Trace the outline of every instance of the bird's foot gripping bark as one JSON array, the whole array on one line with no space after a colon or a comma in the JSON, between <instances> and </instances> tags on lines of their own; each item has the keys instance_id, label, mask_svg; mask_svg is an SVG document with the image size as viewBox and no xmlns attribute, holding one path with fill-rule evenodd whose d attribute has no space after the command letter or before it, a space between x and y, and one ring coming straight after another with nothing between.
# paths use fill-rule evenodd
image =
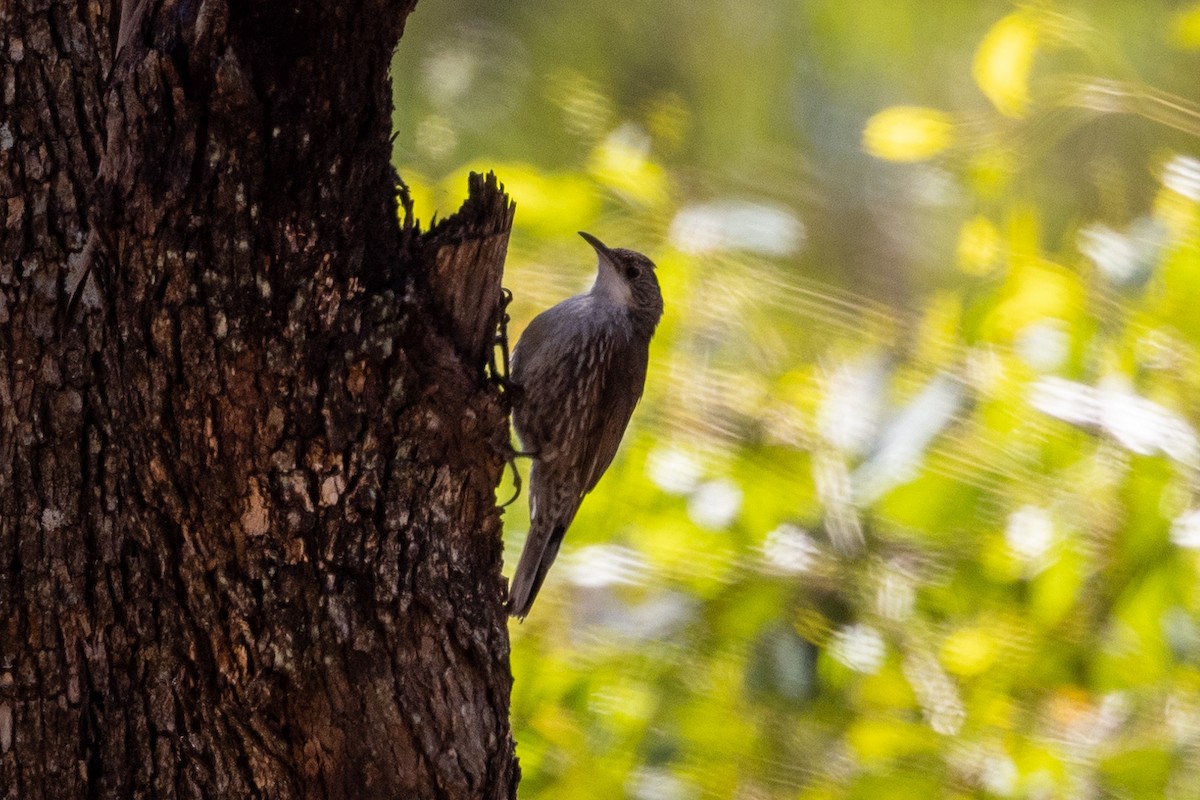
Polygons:
<instances>
[{"instance_id":1,"label":"bird's foot gripping bark","mask_svg":"<svg viewBox=\"0 0 1200 800\"><path fill-rule=\"evenodd\" d=\"M489 372L492 380L497 385L506 404L510 410L520 390L510 379L510 351L507 328L510 318L507 309L513 299L512 291L501 286L501 297L497 329L489 359ZM522 456L531 456L532 454L520 452L508 444L503 455L508 466L512 470L514 489L514 495L499 507L504 508L516 501L520 495L522 487L521 477L516 465L516 458Z\"/></svg>"},{"instance_id":2,"label":"bird's foot gripping bark","mask_svg":"<svg viewBox=\"0 0 1200 800\"><path fill-rule=\"evenodd\" d=\"M500 390L508 405L511 406L515 388L510 379L510 351L508 337L508 324L511 320L507 310L513 299L512 291L501 286L501 296L497 328L489 358L489 373L492 380Z\"/></svg>"},{"instance_id":3,"label":"bird's foot gripping bark","mask_svg":"<svg viewBox=\"0 0 1200 800\"><path fill-rule=\"evenodd\" d=\"M516 466L516 459L521 457L532 458L536 458L538 453L519 451L509 445L506 449L504 456L507 466L511 469L513 474L514 494L510 499L499 506L501 508L505 508L510 505L518 499L520 495L522 487L522 481L519 471Z\"/></svg>"},{"instance_id":4,"label":"bird's foot gripping bark","mask_svg":"<svg viewBox=\"0 0 1200 800\"><path fill-rule=\"evenodd\" d=\"M498 507L505 508L510 505L518 499L520 495L522 487L522 481L519 471L516 466L517 451L510 449L505 461L512 472L514 489L514 493L511 498Z\"/></svg>"}]
</instances>

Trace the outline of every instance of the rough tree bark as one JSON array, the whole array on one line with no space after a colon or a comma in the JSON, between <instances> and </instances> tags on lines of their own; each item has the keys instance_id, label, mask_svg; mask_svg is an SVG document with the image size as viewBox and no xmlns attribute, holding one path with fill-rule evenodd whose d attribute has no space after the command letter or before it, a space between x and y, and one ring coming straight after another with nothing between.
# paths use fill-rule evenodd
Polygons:
<instances>
[{"instance_id":1,"label":"rough tree bark","mask_svg":"<svg viewBox=\"0 0 1200 800\"><path fill-rule=\"evenodd\" d=\"M273 798L512 797L518 776L508 718L510 682L498 515L493 498L508 434L502 398L484 373L500 302L500 278L513 208L494 181L473 180L464 210L428 233L398 221L396 190L388 162L391 103L387 69L413 1L242 3L231 0L125 0L122 8L91 0L0 0L0 704L0 798L269 797ZM70 289L89 264L93 274L76 312L64 320Z\"/></svg>"}]
</instances>

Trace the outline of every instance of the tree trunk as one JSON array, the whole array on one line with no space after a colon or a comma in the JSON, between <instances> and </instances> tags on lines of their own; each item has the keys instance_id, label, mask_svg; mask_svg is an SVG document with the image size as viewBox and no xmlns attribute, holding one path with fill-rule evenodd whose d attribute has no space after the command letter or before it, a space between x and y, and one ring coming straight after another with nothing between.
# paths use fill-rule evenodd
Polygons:
<instances>
[{"instance_id":1,"label":"tree trunk","mask_svg":"<svg viewBox=\"0 0 1200 800\"><path fill-rule=\"evenodd\" d=\"M513 208L494 180L473 179L464 210L425 233L397 217L396 190L388 162L391 103L387 70L412 2L237 3L226 0L126 0L120 9L85 0L0 0L0 706L0 797L410 798L513 797L518 775L508 717L510 685L499 520L493 496L507 443L506 410L485 369L500 308L500 278ZM67 310L71 288L90 269L78 309Z\"/></svg>"}]
</instances>

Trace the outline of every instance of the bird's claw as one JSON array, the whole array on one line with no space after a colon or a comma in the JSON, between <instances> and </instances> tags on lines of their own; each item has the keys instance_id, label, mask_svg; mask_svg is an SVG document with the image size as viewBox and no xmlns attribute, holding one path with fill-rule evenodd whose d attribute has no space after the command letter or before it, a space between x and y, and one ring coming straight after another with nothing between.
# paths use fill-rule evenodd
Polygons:
<instances>
[{"instance_id":1,"label":"bird's claw","mask_svg":"<svg viewBox=\"0 0 1200 800\"><path fill-rule=\"evenodd\" d=\"M507 463L512 472L514 488L514 493L509 500L499 505L501 509L506 508L518 499L520 495L522 487L522 482L519 471L516 466L516 460L517 454L514 452L507 461Z\"/></svg>"},{"instance_id":2,"label":"bird's claw","mask_svg":"<svg viewBox=\"0 0 1200 800\"><path fill-rule=\"evenodd\" d=\"M505 455L505 459L507 466L511 469L513 474L514 494L509 500L499 505L499 508L505 508L513 503L519 498L523 486L521 477L519 471L516 466L516 459L521 457L534 458L538 455L533 452L527 452L515 450L509 446Z\"/></svg>"},{"instance_id":3,"label":"bird's claw","mask_svg":"<svg viewBox=\"0 0 1200 800\"><path fill-rule=\"evenodd\" d=\"M499 307L499 315L496 334L493 340L493 345L489 358L489 371L492 379L506 398L511 398L513 387L509 374L510 364L510 352L507 327L510 319L507 309L513 299L512 291L501 286L501 299ZM501 357L497 363L497 348Z\"/></svg>"}]
</instances>

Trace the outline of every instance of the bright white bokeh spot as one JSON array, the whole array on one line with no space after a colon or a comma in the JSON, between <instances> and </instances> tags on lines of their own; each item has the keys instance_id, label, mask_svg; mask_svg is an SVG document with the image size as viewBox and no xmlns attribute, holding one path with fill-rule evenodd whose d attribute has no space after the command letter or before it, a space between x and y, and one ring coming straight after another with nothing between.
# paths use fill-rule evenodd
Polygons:
<instances>
[{"instance_id":1,"label":"bright white bokeh spot","mask_svg":"<svg viewBox=\"0 0 1200 800\"><path fill-rule=\"evenodd\" d=\"M800 527L784 523L769 533L761 549L765 560L774 570L796 574L807 572L813 567L820 554L820 548L810 535Z\"/></svg>"},{"instance_id":2,"label":"bright white bokeh spot","mask_svg":"<svg viewBox=\"0 0 1200 800\"><path fill-rule=\"evenodd\" d=\"M989 793L1006 797L1011 796L1016 792L1019 775L1018 768L1012 760L1006 756L994 756L986 759L981 772L981 782L983 786Z\"/></svg>"},{"instance_id":3,"label":"bright white bokeh spot","mask_svg":"<svg viewBox=\"0 0 1200 800\"><path fill-rule=\"evenodd\" d=\"M431 114L424 117L418 122L414 135L414 142L419 151L432 158L442 158L448 156L457 146L457 134L451 122L447 117L437 114Z\"/></svg>"},{"instance_id":4,"label":"bright white bokeh spot","mask_svg":"<svg viewBox=\"0 0 1200 800\"><path fill-rule=\"evenodd\" d=\"M1048 377L1039 380L1032 385L1030 395L1030 404L1036 409L1048 415L1072 424L1082 426L1098 424L1101 415L1099 399L1094 388L1084 384L1056 377Z\"/></svg>"},{"instance_id":5,"label":"bright white bokeh spot","mask_svg":"<svg viewBox=\"0 0 1200 800\"><path fill-rule=\"evenodd\" d=\"M588 588L598 588L622 584L627 585L637 583L648 568L645 559L635 551L626 547L614 545L598 544L580 548L572 552L564 561L565 578L575 585Z\"/></svg>"},{"instance_id":6,"label":"bright white bokeh spot","mask_svg":"<svg viewBox=\"0 0 1200 800\"><path fill-rule=\"evenodd\" d=\"M1102 415L1100 422L1122 445L1133 452L1146 455L1162 452L1178 462L1192 466L1200 465L1200 439L1187 421L1170 409L1133 393L1126 380L1113 378L1102 382L1098 390Z\"/></svg>"},{"instance_id":7,"label":"bright white bokeh spot","mask_svg":"<svg viewBox=\"0 0 1200 800\"><path fill-rule=\"evenodd\" d=\"M886 656L886 645L880 633L875 628L865 625L859 624L841 628L834 635L830 644L829 653L836 660L854 671L867 674L875 673L883 663Z\"/></svg>"},{"instance_id":8,"label":"bright white bokeh spot","mask_svg":"<svg viewBox=\"0 0 1200 800\"><path fill-rule=\"evenodd\" d=\"M1134 393L1125 378L1113 376L1105 379L1096 387L1055 377L1047 377L1036 382L1031 389L1030 403L1037 410L1080 427L1103 429L1125 448L1135 453L1149 455L1161 452L1179 463L1192 467L1200 466L1200 438L1187 420L1168 408Z\"/></svg>"},{"instance_id":9,"label":"bright white bokeh spot","mask_svg":"<svg viewBox=\"0 0 1200 800\"><path fill-rule=\"evenodd\" d=\"M952 174L946 170L932 168L925 166L914 170L911 183L908 187L909 196L914 202L931 207L946 206L962 201L963 194L959 185Z\"/></svg>"},{"instance_id":10,"label":"bright white bokeh spot","mask_svg":"<svg viewBox=\"0 0 1200 800\"><path fill-rule=\"evenodd\" d=\"M1019 333L1015 344L1017 352L1025 363L1036 370L1044 372L1052 371L1058 368L1065 362L1070 351L1070 334L1065 323L1056 319L1046 319L1028 325Z\"/></svg>"},{"instance_id":11,"label":"bright white bokeh spot","mask_svg":"<svg viewBox=\"0 0 1200 800\"><path fill-rule=\"evenodd\" d=\"M927 723L935 732L945 735L957 735L965 718L965 709L955 684L940 666L932 655L925 653L917 653L906 658L903 665L904 674L917 696Z\"/></svg>"},{"instance_id":12,"label":"bright white bokeh spot","mask_svg":"<svg viewBox=\"0 0 1200 800\"><path fill-rule=\"evenodd\" d=\"M915 579L906 572L894 567L885 569L879 581L876 593L876 610L885 618L899 621L909 618L914 611L916 599Z\"/></svg>"},{"instance_id":13,"label":"bright white bokeh spot","mask_svg":"<svg viewBox=\"0 0 1200 800\"><path fill-rule=\"evenodd\" d=\"M922 463L925 451L932 441L954 418L965 399L962 385L949 374L938 374L932 378L922 391L887 424L876 438L873 452L869 459L856 470L852 477L855 500L861 504L868 504L878 499L896 486L912 480L917 474Z\"/></svg>"},{"instance_id":14,"label":"bright white bokeh spot","mask_svg":"<svg viewBox=\"0 0 1200 800\"><path fill-rule=\"evenodd\" d=\"M1200 160L1193 157L1180 155L1173 158L1164 168L1163 183L1167 188L1195 202L1200 202Z\"/></svg>"},{"instance_id":15,"label":"bright white bokeh spot","mask_svg":"<svg viewBox=\"0 0 1200 800\"><path fill-rule=\"evenodd\" d=\"M649 454L647 461L647 472L652 482L665 492L675 495L683 495L692 492L699 483L703 471L700 463L692 454L677 448L664 447L656 449Z\"/></svg>"},{"instance_id":16,"label":"bright white bokeh spot","mask_svg":"<svg viewBox=\"0 0 1200 800\"><path fill-rule=\"evenodd\" d=\"M1200 549L1200 509L1193 509L1182 514L1173 521L1170 533L1171 541L1179 546L1194 549Z\"/></svg>"},{"instance_id":17,"label":"bright white bokeh spot","mask_svg":"<svg viewBox=\"0 0 1200 800\"><path fill-rule=\"evenodd\" d=\"M781 257L793 255L799 251L805 239L805 225L788 209L780 205L757 201L727 200L681 208L671 223L669 237L672 245L681 251L692 254L702 254L730 251L742 251L768 256Z\"/></svg>"},{"instance_id":18,"label":"bright white bokeh spot","mask_svg":"<svg viewBox=\"0 0 1200 800\"><path fill-rule=\"evenodd\" d=\"M1166 700L1164 710L1164 717L1177 744L1183 744L1193 740L1200 732L1200 705L1192 693L1185 690L1173 693Z\"/></svg>"},{"instance_id":19,"label":"bright white bokeh spot","mask_svg":"<svg viewBox=\"0 0 1200 800\"><path fill-rule=\"evenodd\" d=\"M839 364L828 376L825 382L823 397L817 414L817 426L823 438L839 450L855 456L866 451L875 436L883 410L886 393L887 372L883 358L874 354L857 362Z\"/></svg>"},{"instance_id":20,"label":"bright white bokeh spot","mask_svg":"<svg viewBox=\"0 0 1200 800\"><path fill-rule=\"evenodd\" d=\"M436 105L443 106L451 104L466 94L474 81L480 66L479 60L475 54L462 47L451 47L446 46L438 49L429 56L422 65L421 76L422 86L428 96Z\"/></svg>"},{"instance_id":21,"label":"bright white bokeh spot","mask_svg":"<svg viewBox=\"0 0 1200 800\"><path fill-rule=\"evenodd\" d=\"M688 515L693 522L702 527L717 530L727 528L736 518L742 504L743 494L736 484L726 479L718 479L701 484L692 495L688 504Z\"/></svg>"},{"instance_id":22,"label":"bright white bokeh spot","mask_svg":"<svg viewBox=\"0 0 1200 800\"><path fill-rule=\"evenodd\" d=\"M1013 554L1024 562L1041 562L1049 552L1055 541L1055 529L1049 513L1044 509L1036 506L1028 505L1013 512L1009 517L1005 531L1005 540Z\"/></svg>"},{"instance_id":23,"label":"bright white bokeh spot","mask_svg":"<svg viewBox=\"0 0 1200 800\"><path fill-rule=\"evenodd\" d=\"M636 800L683 800L697 795L689 789L688 785L664 768L646 767L635 772L631 777L628 784L629 795Z\"/></svg>"},{"instance_id":24,"label":"bright white bokeh spot","mask_svg":"<svg viewBox=\"0 0 1200 800\"><path fill-rule=\"evenodd\" d=\"M1132 704L1128 696L1122 691L1111 691L1104 695L1097 708L1090 712L1081 715L1070 723L1064 732L1067 740L1076 747L1082 750L1093 750L1100 747L1122 732L1129 719Z\"/></svg>"},{"instance_id":25,"label":"bright white bokeh spot","mask_svg":"<svg viewBox=\"0 0 1200 800\"><path fill-rule=\"evenodd\" d=\"M1087 227L1080 231L1078 241L1079 250L1092 261L1106 278L1115 284L1124 285L1141 282L1149 275L1167 238L1167 230L1158 222L1151 217L1143 217L1134 221L1126 232L1120 232L1098 223Z\"/></svg>"}]
</instances>

